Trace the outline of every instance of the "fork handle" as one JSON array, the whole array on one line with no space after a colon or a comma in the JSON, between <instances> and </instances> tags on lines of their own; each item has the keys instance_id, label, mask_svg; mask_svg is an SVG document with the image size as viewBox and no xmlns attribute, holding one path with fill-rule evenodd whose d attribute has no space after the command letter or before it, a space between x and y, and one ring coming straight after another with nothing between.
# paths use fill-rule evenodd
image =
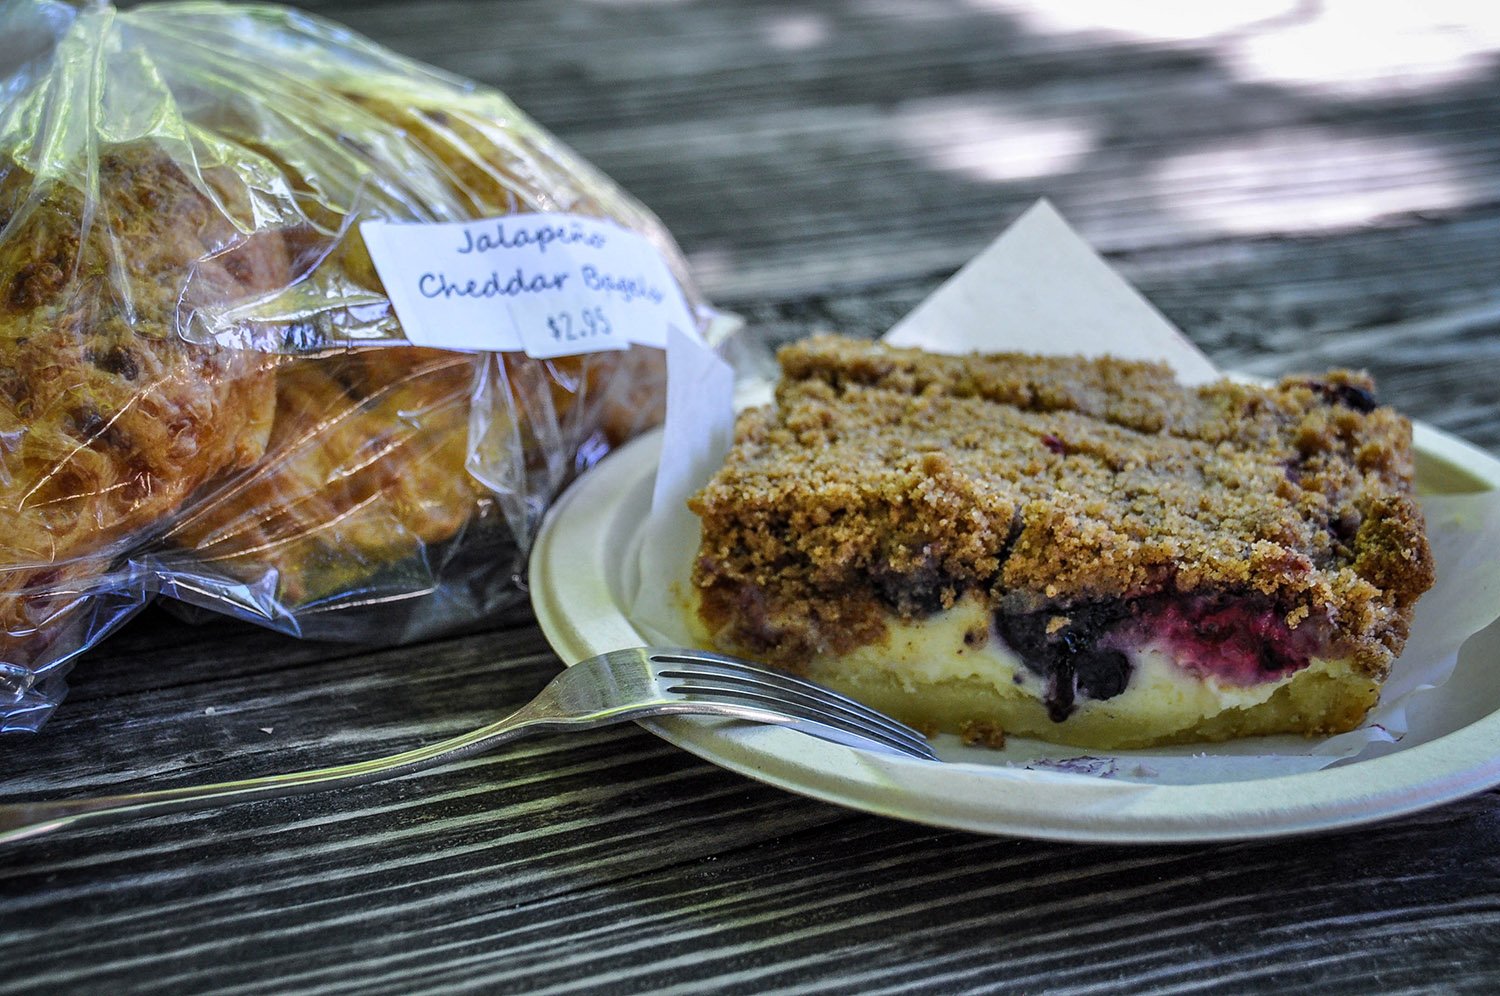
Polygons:
<instances>
[{"instance_id":1,"label":"fork handle","mask_svg":"<svg viewBox=\"0 0 1500 996\"><path fill-rule=\"evenodd\" d=\"M24 839L63 827L96 824L353 786L410 774L475 754L532 732L590 729L623 721L678 714L702 714L746 718L765 723L789 723L787 715L743 705L667 698L649 694L636 697L618 688L602 689L591 684L584 668L565 668L534 698L506 718L467 733L398 754L342 765L236 781L101 797L0 805L0 844Z\"/></svg>"},{"instance_id":2,"label":"fork handle","mask_svg":"<svg viewBox=\"0 0 1500 996\"><path fill-rule=\"evenodd\" d=\"M536 730L559 727L556 717L541 718L531 704L494 723L451 738L394 755L342 765L228 782L91 798L0 805L0 843L19 840L65 827L118 821L250 801L302 794L329 788L353 786L414 773L469 756Z\"/></svg>"}]
</instances>

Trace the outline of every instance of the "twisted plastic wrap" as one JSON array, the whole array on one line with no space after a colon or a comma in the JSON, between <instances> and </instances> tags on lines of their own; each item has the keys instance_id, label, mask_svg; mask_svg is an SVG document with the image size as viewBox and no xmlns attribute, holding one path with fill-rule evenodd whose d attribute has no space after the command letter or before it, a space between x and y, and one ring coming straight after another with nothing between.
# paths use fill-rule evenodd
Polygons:
<instances>
[{"instance_id":1,"label":"twisted plastic wrap","mask_svg":"<svg viewBox=\"0 0 1500 996\"><path fill-rule=\"evenodd\" d=\"M159 594L183 607L244 617L299 636L378 642L405 641L495 614L524 598L524 553L543 510L572 476L659 418L666 371L659 351L641 347L545 360L515 354L444 352L408 344L357 232L361 220L449 221L556 210L609 219L646 236L665 256L695 311L705 314L671 238L647 211L495 93L405 60L329 23L278 7L194 3L145 5L128 11L22 0L0 6L0 509L0 729L35 728L57 703L69 662Z\"/></svg>"}]
</instances>

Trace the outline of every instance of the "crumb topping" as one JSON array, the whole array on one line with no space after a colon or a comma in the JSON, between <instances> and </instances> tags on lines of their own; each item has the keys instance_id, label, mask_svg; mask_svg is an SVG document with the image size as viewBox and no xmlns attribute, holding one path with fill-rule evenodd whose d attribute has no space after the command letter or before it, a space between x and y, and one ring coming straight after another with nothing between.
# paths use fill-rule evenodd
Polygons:
<instances>
[{"instance_id":1,"label":"crumb topping","mask_svg":"<svg viewBox=\"0 0 1500 996\"><path fill-rule=\"evenodd\" d=\"M731 645L791 667L819 653L840 653L880 638L889 617L915 618L952 606L965 592L980 591L1000 614L1052 612L1064 625L1069 608L1152 596L1241 594L1269 601L1293 630L1312 619L1367 672L1380 678L1405 641L1413 603L1433 582L1433 565L1413 487L1409 420L1376 402L1372 380L1349 370L1286 378L1272 388L1222 381L1202 387L1181 387L1165 365L1118 360L1004 354L947 356L822 335L783 349L776 404L741 415L732 452L719 474L688 502L704 524L694 575L704 621Z\"/></svg>"}]
</instances>

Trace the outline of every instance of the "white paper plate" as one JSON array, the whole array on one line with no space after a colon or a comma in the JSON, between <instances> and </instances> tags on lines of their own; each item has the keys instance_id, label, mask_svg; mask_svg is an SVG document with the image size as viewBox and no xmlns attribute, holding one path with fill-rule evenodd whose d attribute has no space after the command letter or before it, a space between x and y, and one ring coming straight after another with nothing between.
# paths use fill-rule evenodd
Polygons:
<instances>
[{"instance_id":1,"label":"white paper plate","mask_svg":"<svg viewBox=\"0 0 1500 996\"><path fill-rule=\"evenodd\" d=\"M995 834L1094 842L1163 842L1239 839L1308 832L1355 825L1431 807L1500 784L1500 702L1466 692L1466 677L1500 663L1500 625L1493 625L1466 644L1453 680L1436 692L1454 719L1443 734L1421 741L1411 735L1379 756L1317 771L1253 780L1190 785L1154 785L1061 772L1020 770L967 763L936 764L872 755L775 728L681 718L641 724L675 745L742 775L825 801L921 823ZM627 610L640 526L649 510L660 436L654 433L625 446L579 480L553 507L537 537L531 560L532 604L547 639L568 665L601 652L650 642L632 624ZM1500 461L1458 439L1419 424L1415 432L1419 482L1429 491L1468 491L1500 488Z\"/></svg>"}]
</instances>

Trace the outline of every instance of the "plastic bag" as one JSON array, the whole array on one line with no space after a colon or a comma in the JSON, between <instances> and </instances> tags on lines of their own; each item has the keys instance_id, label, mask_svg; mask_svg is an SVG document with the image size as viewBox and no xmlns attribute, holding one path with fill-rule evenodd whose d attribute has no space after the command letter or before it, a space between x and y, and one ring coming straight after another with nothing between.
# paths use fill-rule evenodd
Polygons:
<instances>
[{"instance_id":1,"label":"plastic bag","mask_svg":"<svg viewBox=\"0 0 1500 996\"><path fill-rule=\"evenodd\" d=\"M409 345L357 232L362 220L447 221L555 210L609 219L646 236L665 257L697 316L707 316L671 238L647 211L521 114L502 96L395 56L333 24L283 8L195 3L83 8L26 0L0 8L0 499L7 521L0 547L0 729L35 728L57 703L68 663L160 593L187 609L240 616L303 637L397 643L484 618L523 600L525 551L543 510L568 479L659 418L666 371L660 351L643 347L537 361L521 353L448 352Z\"/></svg>"}]
</instances>

